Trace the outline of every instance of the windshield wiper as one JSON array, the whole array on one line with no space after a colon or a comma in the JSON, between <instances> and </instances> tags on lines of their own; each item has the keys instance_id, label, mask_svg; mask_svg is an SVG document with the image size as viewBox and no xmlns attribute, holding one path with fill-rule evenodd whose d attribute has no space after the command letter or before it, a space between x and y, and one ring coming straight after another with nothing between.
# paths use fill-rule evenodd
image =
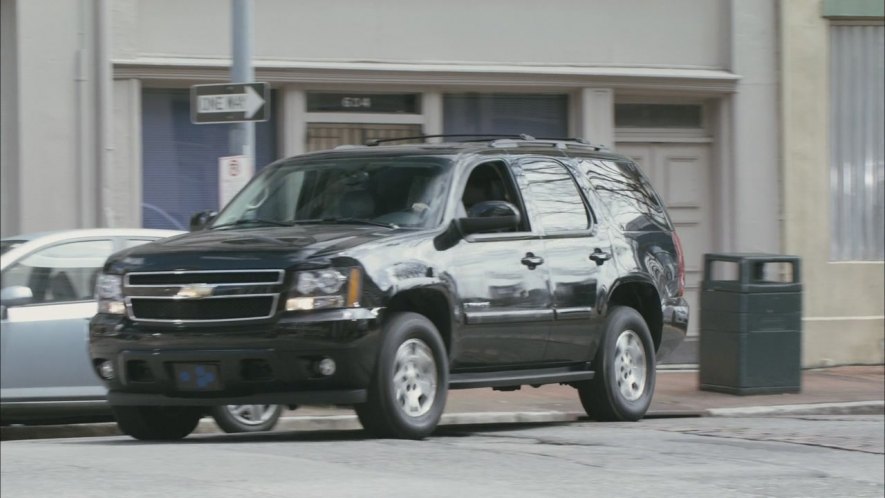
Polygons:
<instances>
[{"instance_id":1,"label":"windshield wiper","mask_svg":"<svg viewBox=\"0 0 885 498\"><path fill-rule=\"evenodd\" d=\"M296 223L291 221L285 222L259 218L252 219L240 219L230 223L227 223L211 227L211 229L216 229L250 224L289 227L293 226Z\"/></svg>"},{"instance_id":2,"label":"windshield wiper","mask_svg":"<svg viewBox=\"0 0 885 498\"><path fill-rule=\"evenodd\" d=\"M319 224L323 223L338 224L361 224L377 226L393 229L401 228L397 225L392 223L382 222L372 220L348 217L343 218L331 217L326 217L328 218L314 219L296 220L294 224Z\"/></svg>"}]
</instances>

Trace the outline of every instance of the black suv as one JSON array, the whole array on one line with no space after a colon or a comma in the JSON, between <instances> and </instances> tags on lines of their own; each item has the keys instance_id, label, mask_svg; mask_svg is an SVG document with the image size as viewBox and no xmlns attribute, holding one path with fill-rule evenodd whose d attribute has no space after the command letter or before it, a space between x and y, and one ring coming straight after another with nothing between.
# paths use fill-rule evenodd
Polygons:
<instances>
[{"instance_id":1,"label":"black suv","mask_svg":"<svg viewBox=\"0 0 885 498\"><path fill-rule=\"evenodd\" d=\"M678 345L687 329L688 309L683 297L684 267L679 240L658 196L633 161L576 139L536 139L525 135L507 138L476 137L466 142L351 146L284 159L267 166L218 214L196 215L192 232L117 253L108 260L97 284L99 312L90 323L90 351L97 373L108 383L108 398L122 431L138 439L178 439L190 434L207 407L232 404L352 404L364 429L380 437L423 438L432 432L440 419L449 389L489 387L502 390L560 382L575 387L589 416L602 420L639 420L647 411L654 390L656 358Z\"/></svg>"}]
</instances>

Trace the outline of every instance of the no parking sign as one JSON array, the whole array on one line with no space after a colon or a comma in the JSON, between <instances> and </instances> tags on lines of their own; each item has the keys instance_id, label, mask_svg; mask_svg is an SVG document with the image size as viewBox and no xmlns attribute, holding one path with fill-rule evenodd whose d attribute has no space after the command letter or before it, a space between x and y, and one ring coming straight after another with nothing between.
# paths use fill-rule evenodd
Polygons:
<instances>
[{"instance_id":1,"label":"no parking sign","mask_svg":"<svg viewBox=\"0 0 885 498\"><path fill-rule=\"evenodd\" d=\"M248 156L228 156L219 158L219 208L223 208L249 181L253 175L253 166Z\"/></svg>"}]
</instances>

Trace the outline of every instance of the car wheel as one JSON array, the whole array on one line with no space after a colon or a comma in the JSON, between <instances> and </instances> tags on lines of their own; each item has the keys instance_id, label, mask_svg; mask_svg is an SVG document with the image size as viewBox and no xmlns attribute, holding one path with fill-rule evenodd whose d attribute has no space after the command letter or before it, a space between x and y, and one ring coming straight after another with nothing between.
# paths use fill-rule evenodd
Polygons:
<instances>
[{"instance_id":1,"label":"car wheel","mask_svg":"<svg viewBox=\"0 0 885 498\"><path fill-rule=\"evenodd\" d=\"M118 425L123 433L140 440L176 440L184 438L194 430L203 414L202 408L194 407L164 407L142 406L116 406L112 408Z\"/></svg>"},{"instance_id":2,"label":"car wheel","mask_svg":"<svg viewBox=\"0 0 885 498\"><path fill-rule=\"evenodd\" d=\"M269 431L275 427L281 415L283 409L283 405L224 405L211 408L210 413L218 426L224 431L228 433L255 432Z\"/></svg>"},{"instance_id":3,"label":"car wheel","mask_svg":"<svg viewBox=\"0 0 885 498\"><path fill-rule=\"evenodd\" d=\"M655 363L654 348L648 327L642 316L633 308L621 306L614 306L609 313L602 342L594 360L595 376L592 380L578 385L580 400L587 414L593 419L605 421L635 421L641 419L648 410L653 394L655 382Z\"/></svg>"},{"instance_id":4,"label":"car wheel","mask_svg":"<svg viewBox=\"0 0 885 498\"><path fill-rule=\"evenodd\" d=\"M436 427L444 409L448 388L448 363L444 345L436 328L431 321L419 314L407 312L393 314L383 327L380 350L368 392L368 402L354 406L359 419L365 429L376 437L391 437L409 439L421 439L431 434Z\"/></svg>"}]
</instances>

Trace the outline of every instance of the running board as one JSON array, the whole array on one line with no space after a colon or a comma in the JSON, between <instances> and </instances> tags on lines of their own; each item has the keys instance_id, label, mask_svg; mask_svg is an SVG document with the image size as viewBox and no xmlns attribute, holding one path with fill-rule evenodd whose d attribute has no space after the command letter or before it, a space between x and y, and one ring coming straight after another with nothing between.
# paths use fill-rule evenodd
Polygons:
<instances>
[{"instance_id":1,"label":"running board","mask_svg":"<svg viewBox=\"0 0 885 498\"><path fill-rule=\"evenodd\" d=\"M584 381L593 379L595 372L587 370L579 370L559 368L552 369L547 368L543 369L499 371L494 372L454 373L449 375L449 389L460 389L490 387L512 387L524 385L536 385Z\"/></svg>"}]
</instances>

